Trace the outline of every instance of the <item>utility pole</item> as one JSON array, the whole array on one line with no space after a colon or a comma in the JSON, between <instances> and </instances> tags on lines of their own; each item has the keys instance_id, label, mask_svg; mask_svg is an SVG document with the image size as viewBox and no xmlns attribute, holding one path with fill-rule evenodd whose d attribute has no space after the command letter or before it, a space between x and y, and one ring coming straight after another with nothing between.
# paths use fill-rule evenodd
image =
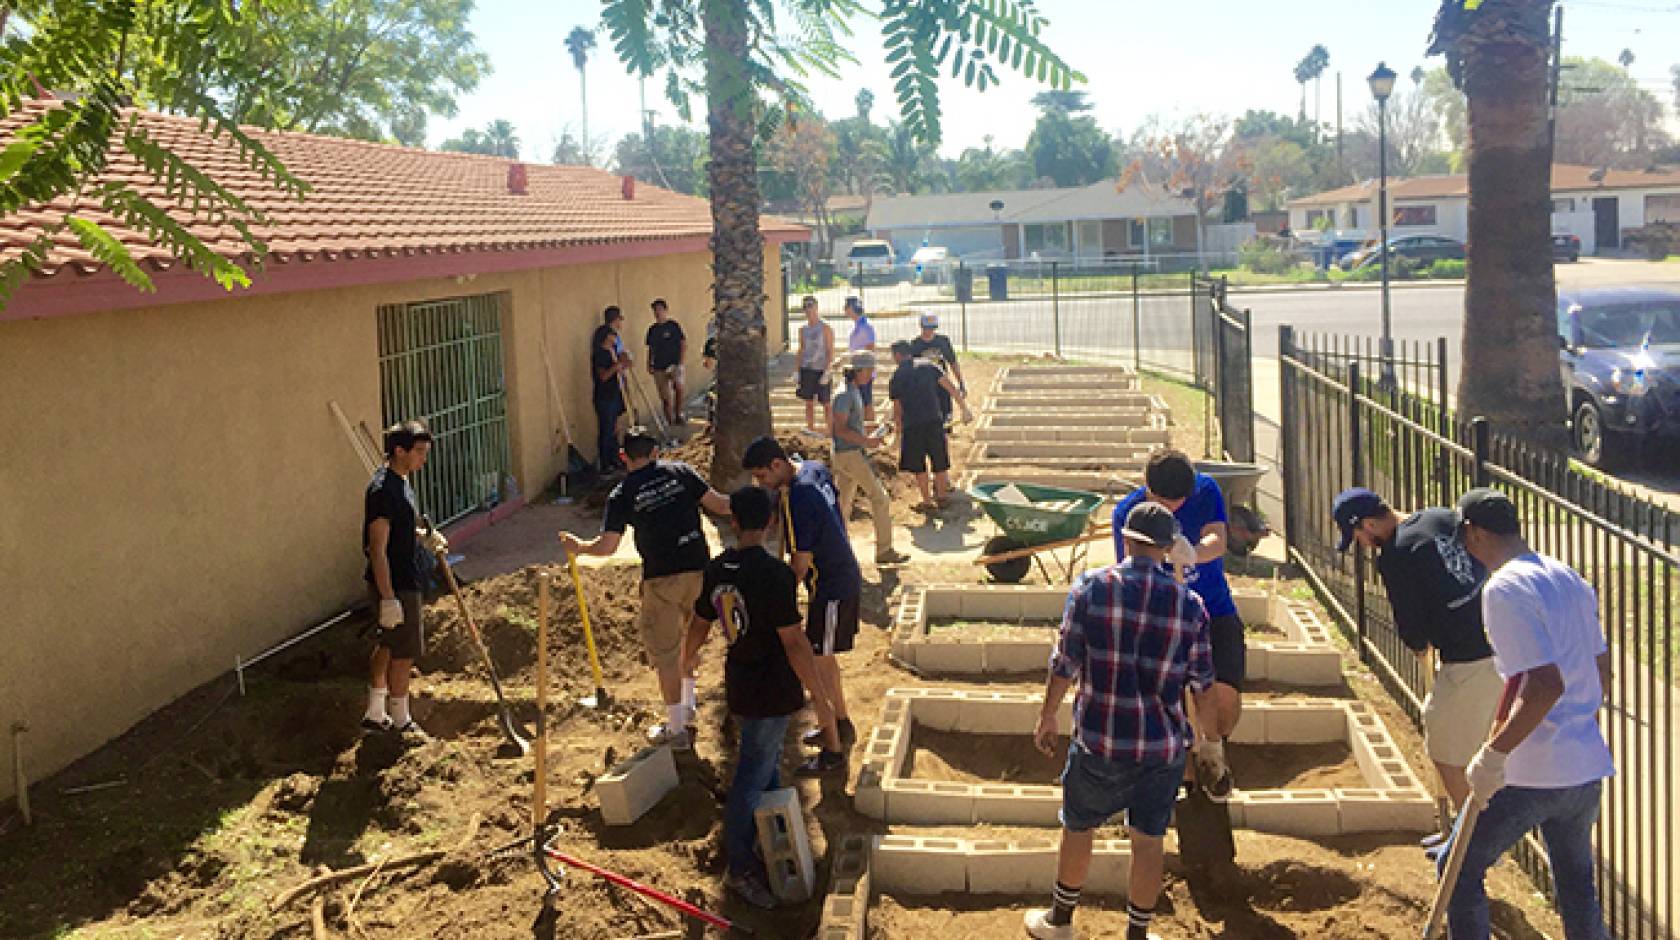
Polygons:
<instances>
[{"instance_id":1,"label":"utility pole","mask_svg":"<svg viewBox=\"0 0 1680 940\"><path fill-rule=\"evenodd\" d=\"M1342 75L1339 70L1336 74L1336 148L1337 180L1346 182L1343 152L1343 135L1342 86Z\"/></svg>"},{"instance_id":2,"label":"utility pole","mask_svg":"<svg viewBox=\"0 0 1680 940\"><path fill-rule=\"evenodd\" d=\"M1563 8L1559 4L1554 10L1554 23L1552 41L1552 57L1549 99L1548 156L1548 188L1550 185L1551 165L1555 148L1556 129L1562 66L1561 55Z\"/></svg>"}]
</instances>

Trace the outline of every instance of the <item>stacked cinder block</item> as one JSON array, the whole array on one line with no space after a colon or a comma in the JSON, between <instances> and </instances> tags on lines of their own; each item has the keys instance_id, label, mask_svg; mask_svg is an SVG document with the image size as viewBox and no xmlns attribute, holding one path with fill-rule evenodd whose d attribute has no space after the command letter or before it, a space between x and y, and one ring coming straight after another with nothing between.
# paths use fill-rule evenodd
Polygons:
<instances>
[{"instance_id":1,"label":"stacked cinder block","mask_svg":"<svg viewBox=\"0 0 1680 940\"><path fill-rule=\"evenodd\" d=\"M1054 836L1016 840L977 840L899 835L874 837L870 865L871 886L873 891L912 895L951 893L1015 895L1047 892L1056 875L1058 842ZM1083 889L1089 895L1125 895L1130 863L1130 846L1125 840L1105 839L1095 841L1091 869Z\"/></svg>"},{"instance_id":2,"label":"stacked cinder block","mask_svg":"<svg viewBox=\"0 0 1680 940\"><path fill-rule=\"evenodd\" d=\"M867 912L873 889L870 862L871 840L863 835L850 835L841 839L834 849L831 888L824 902L817 940L864 940L868 937Z\"/></svg>"},{"instance_id":3,"label":"stacked cinder block","mask_svg":"<svg viewBox=\"0 0 1680 940\"><path fill-rule=\"evenodd\" d=\"M808 836L804 823L798 791L792 788L784 788L764 793L755 808L754 814L758 846L772 891L780 899L786 902L803 902L811 897L815 884L815 870Z\"/></svg>"},{"instance_id":4,"label":"stacked cinder block","mask_svg":"<svg viewBox=\"0 0 1680 940\"><path fill-rule=\"evenodd\" d=\"M609 825L631 825L679 784L674 759L668 746L645 748L611 768L595 781L594 788L600 803L603 820Z\"/></svg>"}]
</instances>

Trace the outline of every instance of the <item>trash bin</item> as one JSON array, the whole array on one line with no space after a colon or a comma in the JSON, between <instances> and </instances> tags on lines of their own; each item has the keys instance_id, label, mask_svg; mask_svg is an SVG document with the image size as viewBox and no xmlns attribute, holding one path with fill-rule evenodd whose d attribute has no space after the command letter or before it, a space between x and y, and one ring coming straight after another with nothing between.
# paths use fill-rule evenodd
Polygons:
<instances>
[{"instance_id":1,"label":"trash bin","mask_svg":"<svg viewBox=\"0 0 1680 940\"><path fill-rule=\"evenodd\" d=\"M986 272L990 297L992 301L1002 301L1008 299L1008 267L1004 264L987 264Z\"/></svg>"},{"instance_id":2,"label":"trash bin","mask_svg":"<svg viewBox=\"0 0 1680 940\"><path fill-rule=\"evenodd\" d=\"M954 271L954 279L956 299L960 303L973 303L973 270L964 265L959 265Z\"/></svg>"},{"instance_id":3,"label":"trash bin","mask_svg":"<svg viewBox=\"0 0 1680 940\"><path fill-rule=\"evenodd\" d=\"M815 264L815 278L816 286L820 288L828 288L833 285L835 266L833 260L817 260Z\"/></svg>"}]
</instances>

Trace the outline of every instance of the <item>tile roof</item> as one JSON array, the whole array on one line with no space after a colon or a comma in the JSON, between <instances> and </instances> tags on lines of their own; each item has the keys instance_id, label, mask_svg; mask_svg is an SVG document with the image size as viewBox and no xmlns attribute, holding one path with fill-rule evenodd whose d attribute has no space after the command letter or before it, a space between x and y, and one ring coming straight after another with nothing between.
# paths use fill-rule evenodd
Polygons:
<instances>
[{"instance_id":1,"label":"tile roof","mask_svg":"<svg viewBox=\"0 0 1680 940\"><path fill-rule=\"evenodd\" d=\"M255 231L268 245L270 261L315 261L433 254L563 248L689 238L712 233L708 201L636 182L633 200L624 200L621 178L604 170L526 163L527 195L509 193L509 170L517 161L487 156L437 152L299 133L247 129L312 189L302 201L287 196L240 162L233 146L200 130L197 119L141 111L139 116L149 134L267 215L268 223ZM0 217L0 257L16 252L38 234L37 225L58 219L71 204L67 199ZM82 211L124 243L135 258L156 271L178 263L144 233L117 224L96 206ZM65 271L93 275L104 268L65 231L36 277L46 279ZM118 146L102 179L123 179L164 207L172 203L133 157ZM248 248L231 228L199 224L193 231L215 251L235 260L249 260ZM0 149L21 125L36 119L53 101L31 101L0 120ZM767 215L760 220L763 233L799 237L805 228Z\"/></svg>"},{"instance_id":2,"label":"tile roof","mask_svg":"<svg viewBox=\"0 0 1680 940\"><path fill-rule=\"evenodd\" d=\"M1559 193L1605 190L1656 188L1680 188L1680 170L1661 168L1641 170L1602 169L1588 165L1555 164L1552 169L1552 192ZM1455 174L1389 179L1390 199L1405 200L1468 198L1467 175ZM1352 185L1292 200L1287 204L1292 208L1322 207L1376 199L1379 183L1375 180L1366 180ZM1595 181L1591 176L1601 172L1603 177Z\"/></svg>"},{"instance_id":3,"label":"tile roof","mask_svg":"<svg viewBox=\"0 0 1680 940\"><path fill-rule=\"evenodd\" d=\"M893 196L876 196L865 226L872 231L927 227L979 225L1194 215L1192 203L1139 182L1120 190L1111 179L1079 187L1009 191ZM995 213L989 205L996 200L1005 205Z\"/></svg>"}]
</instances>

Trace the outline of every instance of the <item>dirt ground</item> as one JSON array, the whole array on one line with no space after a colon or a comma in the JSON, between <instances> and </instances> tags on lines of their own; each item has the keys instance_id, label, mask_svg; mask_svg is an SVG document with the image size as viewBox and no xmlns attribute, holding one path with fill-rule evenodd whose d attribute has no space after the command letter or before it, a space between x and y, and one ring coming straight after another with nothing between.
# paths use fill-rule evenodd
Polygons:
<instances>
[{"instance_id":1,"label":"dirt ground","mask_svg":"<svg viewBox=\"0 0 1680 940\"><path fill-rule=\"evenodd\" d=\"M0 815L0 938L92 938L523 938L532 936L545 885L527 856L491 858L487 851L530 831L533 762L500 756L495 702L476 649L451 601L428 608L429 647L414 684L415 714L434 739L405 749L387 735L359 735L368 646L359 621L338 626L246 672L246 695L225 675L185 695L109 745L32 788L36 825ZM769 913L747 908L721 890L721 805L734 758L725 730L720 645L710 644L701 673L697 750L678 759L681 785L632 827L605 826L592 787L603 770L644 746L646 726L660 718L656 685L641 660L633 625L638 572L622 563L584 569L584 588L612 707L589 711L576 700L593 689L575 594L555 560L554 528L596 513L583 498L571 506L534 505L467 545L467 597L502 675L518 724L534 729L538 575L554 573L549 640L548 797L561 849L749 925L762 937L802 940L814 933L827 880L829 844L848 834L885 834L887 827L852 810L852 779L798 782L818 867L819 897ZM1248 898L1194 898L1176 873L1169 877L1170 912L1161 922L1167 937L1389 937L1415 931L1432 879L1411 836L1319 843L1239 833L1239 857L1251 887ZM850 713L867 742L887 689L924 682L890 663L890 598L905 583L974 583L984 575L964 558L897 569L864 568L863 631L843 663ZM556 919L541 936L586 940L633 937L687 928L677 914L574 870L563 878ZM1017 937L1025 899L887 897L872 911L875 937ZM1555 919L1510 865L1494 881L1501 937L1560 936ZM1370 675L1349 658L1347 690L1377 707L1415 768L1426 767L1410 724ZM276 908L276 897L322 870L388 864L322 892ZM1117 935L1122 909L1111 899L1081 914L1089 935ZM784 770L801 757L794 727L784 750ZM1025 677L982 687L1034 689L1042 683ZM424 850L442 854L419 865L396 862ZM975 358L969 386L987 387ZM1234 567L1266 577L1264 565L1248 562ZM1259 695L1299 694L1299 690L1261 689Z\"/></svg>"}]
</instances>

